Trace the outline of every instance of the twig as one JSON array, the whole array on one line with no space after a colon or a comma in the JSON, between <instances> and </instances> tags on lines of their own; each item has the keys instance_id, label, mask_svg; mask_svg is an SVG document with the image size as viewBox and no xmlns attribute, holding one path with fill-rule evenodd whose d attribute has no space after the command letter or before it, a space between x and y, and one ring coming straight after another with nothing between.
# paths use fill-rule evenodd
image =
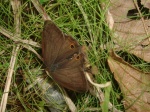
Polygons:
<instances>
[{"instance_id":1,"label":"twig","mask_svg":"<svg viewBox=\"0 0 150 112\"><path fill-rule=\"evenodd\" d=\"M14 34L5 29L0 26L0 32L7 37L11 39L15 42L18 43L16 42L23 43L22 45L21 43L21 45L31 51L36 54L39 59L42 60L41 56L29 45L31 45L35 47L41 48L39 47L41 47L40 44L31 40L26 40L20 39L21 38L21 35L20 38L19 37L18 35L15 36Z\"/></svg>"},{"instance_id":2,"label":"twig","mask_svg":"<svg viewBox=\"0 0 150 112\"><path fill-rule=\"evenodd\" d=\"M142 21L143 25L143 26L145 30L146 35L148 35L148 31L147 31L144 19L140 10L138 6L137 1L138 0L134 1L136 0L133 0L134 4L138 11Z\"/></svg>"},{"instance_id":3,"label":"twig","mask_svg":"<svg viewBox=\"0 0 150 112\"><path fill-rule=\"evenodd\" d=\"M0 108L0 112L5 112L6 105L9 91L10 86L11 82L11 80L12 76L15 63L17 54L19 49L19 44L16 48L16 46L13 48L12 55L9 67L8 72L7 78L4 91L1 102Z\"/></svg>"},{"instance_id":4,"label":"twig","mask_svg":"<svg viewBox=\"0 0 150 112\"><path fill-rule=\"evenodd\" d=\"M134 4L138 11L141 18L141 22L142 21L145 32L148 37L144 39L136 45L135 46L135 47L131 49L133 49L139 45L141 45L144 41L148 40L150 44L150 37L148 33L147 28L145 24L145 21L140 10L138 6L137 1L133 0Z\"/></svg>"},{"instance_id":5,"label":"twig","mask_svg":"<svg viewBox=\"0 0 150 112\"><path fill-rule=\"evenodd\" d=\"M35 54L42 62L43 60L43 59L33 48L29 45L25 45L21 44L23 47L29 50Z\"/></svg>"},{"instance_id":6,"label":"twig","mask_svg":"<svg viewBox=\"0 0 150 112\"><path fill-rule=\"evenodd\" d=\"M32 45L32 46L40 48L40 44L31 40L25 40L21 39L21 37L16 36L18 35L15 36L14 34L0 26L0 33L1 33L15 42L18 42L23 43L28 45Z\"/></svg>"},{"instance_id":7,"label":"twig","mask_svg":"<svg viewBox=\"0 0 150 112\"><path fill-rule=\"evenodd\" d=\"M15 46L14 45L11 58L9 67L8 72L7 78L4 91L2 98L0 109L0 112L5 112L7 102L8 96L9 91L12 77L15 63L16 61L17 54L19 49L19 45ZM13 9L14 17L14 27L16 31L15 32L14 36L19 36L21 35L20 20L20 15L19 11L20 5L20 1L14 0L12 0L11 3Z\"/></svg>"}]
</instances>

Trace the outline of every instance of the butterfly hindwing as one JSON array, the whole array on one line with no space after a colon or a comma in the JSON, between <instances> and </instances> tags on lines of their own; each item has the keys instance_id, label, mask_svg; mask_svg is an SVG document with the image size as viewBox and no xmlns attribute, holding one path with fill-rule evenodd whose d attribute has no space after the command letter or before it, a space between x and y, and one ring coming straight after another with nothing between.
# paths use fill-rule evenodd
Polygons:
<instances>
[{"instance_id":1,"label":"butterfly hindwing","mask_svg":"<svg viewBox=\"0 0 150 112\"><path fill-rule=\"evenodd\" d=\"M58 81L58 84L62 85L62 86L75 91L79 92L83 92L87 91L88 87L86 78L85 77L83 64L84 62L83 55L82 53L80 54L76 54L72 57L73 58L66 61L61 65L60 65L58 69L51 74L54 79L54 81L55 79L57 83Z\"/></svg>"}]
</instances>

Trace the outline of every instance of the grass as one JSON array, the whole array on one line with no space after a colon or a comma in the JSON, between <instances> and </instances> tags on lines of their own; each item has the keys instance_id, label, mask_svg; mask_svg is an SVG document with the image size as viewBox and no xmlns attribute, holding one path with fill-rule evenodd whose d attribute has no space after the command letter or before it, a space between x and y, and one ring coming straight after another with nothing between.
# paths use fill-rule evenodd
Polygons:
<instances>
[{"instance_id":1,"label":"grass","mask_svg":"<svg viewBox=\"0 0 150 112\"><path fill-rule=\"evenodd\" d=\"M101 2L97 0L92 0L88 1L82 0L78 1L70 0L60 0L56 1L50 1L42 2L42 5L48 14L58 27L65 33L69 35L78 40L81 45L89 46L88 57L89 57L89 61L92 66L97 66L99 72L96 74L95 78L96 82L100 83L104 83L108 81L112 81L112 89L110 90L110 94L106 94L107 98L106 105L109 100L117 109L122 110L123 108L121 101L121 92L112 75L107 64L108 50L111 48L108 48L105 50L100 47L107 42L111 41L111 33L105 21L105 17L104 15L108 8L104 9L102 11L101 5L100 7ZM12 112L23 111L38 111L42 110L44 112L47 110L45 100L41 96L40 88L34 87L28 91L24 92L24 88L30 85L34 79L39 75L38 73L43 69L42 65L43 65L42 61L32 52L22 46L21 46L18 52L17 58L11 84L10 91L7 104L7 110ZM32 40L40 44L41 42L41 33L43 29L43 22L41 15L37 11L32 3L28 0L24 0L21 4L20 12L22 17L21 18L21 39ZM13 46L17 44L23 44L21 43L12 41L12 40L1 34L0 35L0 57L1 55L0 62L0 98L2 98L2 94L4 89L8 69L12 53ZM75 98L74 102L79 112L83 112L84 111L88 112L92 109L98 108L100 110L107 111L107 105L102 108L100 107L100 103L98 99L88 93L84 93L80 94L75 93ZM11 32L15 31L14 27L13 16L11 5L9 1L0 1L0 26L6 29ZM41 53L41 48L33 47L40 55ZM36 69L36 72L32 72L33 69ZM108 90L103 89L104 92ZM107 2L106 0L102 2Z\"/></svg>"}]
</instances>

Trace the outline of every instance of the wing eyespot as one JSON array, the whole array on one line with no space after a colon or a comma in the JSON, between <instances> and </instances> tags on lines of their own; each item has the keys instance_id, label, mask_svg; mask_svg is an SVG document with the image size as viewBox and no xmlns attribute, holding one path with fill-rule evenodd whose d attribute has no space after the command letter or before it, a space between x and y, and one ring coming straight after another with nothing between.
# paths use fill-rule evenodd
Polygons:
<instances>
[{"instance_id":1,"label":"wing eyespot","mask_svg":"<svg viewBox=\"0 0 150 112\"><path fill-rule=\"evenodd\" d=\"M70 46L71 49L74 49L75 47L74 43L73 45L72 43Z\"/></svg>"},{"instance_id":2,"label":"wing eyespot","mask_svg":"<svg viewBox=\"0 0 150 112\"><path fill-rule=\"evenodd\" d=\"M80 58L80 56L78 54L76 57L76 60L79 60Z\"/></svg>"}]
</instances>

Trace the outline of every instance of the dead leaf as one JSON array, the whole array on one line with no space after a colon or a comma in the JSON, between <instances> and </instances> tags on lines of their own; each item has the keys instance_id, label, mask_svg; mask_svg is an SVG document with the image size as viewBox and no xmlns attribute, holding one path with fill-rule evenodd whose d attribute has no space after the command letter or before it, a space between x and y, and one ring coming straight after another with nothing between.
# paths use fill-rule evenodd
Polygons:
<instances>
[{"instance_id":1,"label":"dead leaf","mask_svg":"<svg viewBox=\"0 0 150 112\"><path fill-rule=\"evenodd\" d=\"M145 73L137 69L126 62L121 58L113 52L111 52L109 57L108 59L108 63L112 73L114 74L114 76L118 83L120 87L123 94L124 99L123 100L124 105L126 110L126 112L150 112L150 73Z\"/></svg>"},{"instance_id":2,"label":"dead leaf","mask_svg":"<svg viewBox=\"0 0 150 112\"><path fill-rule=\"evenodd\" d=\"M143 47L140 45L136 47L130 51L128 52L132 53L138 57L144 60L145 61L150 62L150 46L144 47Z\"/></svg>"},{"instance_id":3,"label":"dead leaf","mask_svg":"<svg viewBox=\"0 0 150 112\"><path fill-rule=\"evenodd\" d=\"M150 20L148 19L149 20L144 20L144 24L143 22L140 18L139 20L130 19L130 18L135 15L131 15L133 13L130 13L135 11L137 13L139 12L137 11L134 3L133 1L135 0L112 0L112 4L110 8L110 12L113 16L113 18L115 22L114 26L114 30L116 31L118 36L121 37L121 42L123 38L124 40L124 45L127 41L129 42L128 45L131 45L136 43L142 40L143 39L148 37L146 33L146 30L149 34L150 32L150 27L149 29L150 24ZM145 1L147 0L143 0L141 1ZM131 17L129 17L130 14Z\"/></svg>"},{"instance_id":4,"label":"dead leaf","mask_svg":"<svg viewBox=\"0 0 150 112\"><path fill-rule=\"evenodd\" d=\"M116 34L114 41L117 46L120 46L121 49L128 49L130 53L131 53L132 53L146 61L149 62L150 60L147 56L148 56L149 56L149 52L147 49L139 48L139 46L144 45L144 46L147 45L147 47L150 43L150 37L149 39L150 31L150 2L147 1L149 0L111 0L111 4L109 10L113 17L114 21L114 26L113 28ZM147 39L149 41L143 42L145 41L142 41ZM139 52L137 54L137 50L138 48ZM142 17L141 18L141 14L143 14ZM143 56L143 54L146 55L146 56ZM142 13L146 13L144 14ZM130 51L131 49L131 52Z\"/></svg>"},{"instance_id":5,"label":"dead leaf","mask_svg":"<svg viewBox=\"0 0 150 112\"><path fill-rule=\"evenodd\" d=\"M142 0L141 3L142 4L146 7L150 9L150 1L148 0Z\"/></svg>"}]
</instances>

